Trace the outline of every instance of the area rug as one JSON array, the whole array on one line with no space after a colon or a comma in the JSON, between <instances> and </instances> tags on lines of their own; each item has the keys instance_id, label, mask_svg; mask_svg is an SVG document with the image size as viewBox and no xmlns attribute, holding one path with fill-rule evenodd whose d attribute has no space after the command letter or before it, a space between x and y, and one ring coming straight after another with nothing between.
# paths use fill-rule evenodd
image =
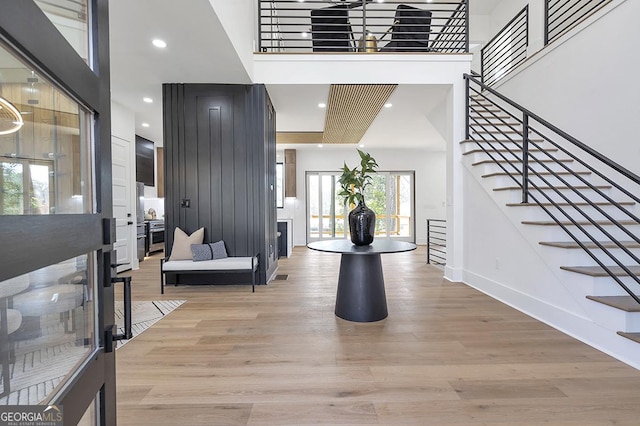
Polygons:
<instances>
[{"instance_id":1,"label":"area rug","mask_svg":"<svg viewBox=\"0 0 640 426\"><path fill-rule=\"evenodd\" d=\"M132 301L132 332L133 336L131 339L118 341L116 349L120 348L150 327L169 313L184 303L186 300L165 300L161 301ZM114 314L116 323L118 330L118 334L124 334L124 315L123 302L115 302L115 310Z\"/></svg>"},{"instance_id":2,"label":"area rug","mask_svg":"<svg viewBox=\"0 0 640 426\"><path fill-rule=\"evenodd\" d=\"M14 405L37 404L44 400L59 384L65 380L68 372L77 368L78 364L87 354L87 348L82 344L78 344L76 334L65 331L65 324L60 319L59 313L40 317L40 333L32 338L16 341L14 346L15 358L9 366L11 389L10 394L0 398L0 405ZM132 333L134 338L160 320L169 313L184 303L184 300L169 300L167 301L133 301L132 306ZM115 315L118 333L123 333L124 321L123 302L115 302ZM117 342L117 348L121 347L132 339ZM0 377L0 391L4 388Z\"/></svg>"}]
</instances>

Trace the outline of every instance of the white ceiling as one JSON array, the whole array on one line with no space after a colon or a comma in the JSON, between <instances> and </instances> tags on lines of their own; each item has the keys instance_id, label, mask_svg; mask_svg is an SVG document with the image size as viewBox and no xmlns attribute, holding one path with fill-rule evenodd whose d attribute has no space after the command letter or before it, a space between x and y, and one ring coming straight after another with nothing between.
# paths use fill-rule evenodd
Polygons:
<instances>
[{"instance_id":1,"label":"white ceiling","mask_svg":"<svg viewBox=\"0 0 640 426\"><path fill-rule=\"evenodd\" d=\"M190 0L186 3L172 0L110 0L111 87L113 100L135 113L136 133L155 142L158 146L162 145L162 83L251 83L249 76L230 42L208 0ZM447 88L440 86L412 86L400 85L390 98L393 107L381 111L362 141L368 147L417 147L434 150L444 149L443 139L428 119L430 112L446 97ZM277 112L277 131L322 131L324 124L324 111L316 106L320 102L326 102L329 90L329 85L268 85L267 89ZM501 0L470 0L471 14L489 14ZM150 44L153 38L161 38L168 43L167 49L157 49ZM154 103L148 104L142 101L143 97L151 97ZM143 122L150 124L148 128L142 127Z\"/></svg>"}]
</instances>

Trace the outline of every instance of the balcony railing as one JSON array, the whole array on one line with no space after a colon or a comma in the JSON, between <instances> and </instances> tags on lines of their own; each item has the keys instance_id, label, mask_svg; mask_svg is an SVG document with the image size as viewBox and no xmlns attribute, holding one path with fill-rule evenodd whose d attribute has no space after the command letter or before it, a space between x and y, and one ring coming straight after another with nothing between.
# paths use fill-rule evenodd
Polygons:
<instances>
[{"instance_id":1,"label":"balcony railing","mask_svg":"<svg viewBox=\"0 0 640 426\"><path fill-rule=\"evenodd\" d=\"M482 48L481 54L482 79L485 84L490 85L498 81L519 64L525 60L527 56L528 38L528 4L502 29Z\"/></svg>"},{"instance_id":2,"label":"balcony railing","mask_svg":"<svg viewBox=\"0 0 640 426\"><path fill-rule=\"evenodd\" d=\"M446 220L440 219L427 219L427 264L433 264L442 266L446 264L446 243L447 225Z\"/></svg>"},{"instance_id":3,"label":"balcony railing","mask_svg":"<svg viewBox=\"0 0 640 426\"><path fill-rule=\"evenodd\" d=\"M610 2L610 0L545 0L545 45L553 41L593 12L598 8Z\"/></svg>"},{"instance_id":4,"label":"balcony railing","mask_svg":"<svg viewBox=\"0 0 640 426\"><path fill-rule=\"evenodd\" d=\"M262 52L303 53L314 52L347 53L363 52L460 53L469 52L468 0L430 2L394 1L375 2L371 0L357 1L299 0L284 0L276 1L258 0L258 21L259 41L258 50Z\"/></svg>"}]
</instances>

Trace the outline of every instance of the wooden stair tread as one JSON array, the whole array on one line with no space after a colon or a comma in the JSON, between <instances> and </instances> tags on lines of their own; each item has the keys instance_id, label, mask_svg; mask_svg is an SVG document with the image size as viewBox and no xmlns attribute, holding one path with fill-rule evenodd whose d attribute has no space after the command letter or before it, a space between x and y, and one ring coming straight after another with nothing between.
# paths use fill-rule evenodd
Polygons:
<instances>
[{"instance_id":1,"label":"wooden stair tread","mask_svg":"<svg viewBox=\"0 0 640 426\"><path fill-rule=\"evenodd\" d=\"M508 150L503 148L499 149L492 149L488 152L512 153L520 153L524 151L520 148ZM466 155L478 153L484 154L486 152L480 148L475 148L463 153L463 155ZM546 149L542 150L538 149L530 149L529 152L541 153L548 152L552 152L559 151L555 148Z\"/></svg>"},{"instance_id":2,"label":"wooden stair tread","mask_svg":"<svg viewBox=\"0 0 640 426\"><path fill-rule=\"evenodd\" d=\"M640 312L640 304L634 300L631 296L585 296L590 300L597 302L622 310L626 312Z\"/></svg>"},{"instance_id":3,"label":"wooden stair tread","mask_svg":"<svg viewBox=\"0 0 640 426\"><path fill-rule=\"evenodd\" d=\"M556 186L552 187L548 186L543 186L536 188L531 188L534 189L546 190L557 189L561 190L576 189L584 190L593 189L610 189L613 187L605 185L606 186L592 186L594 187L586 186ZM516 190L522 190L521 186L510 186L508 187L503 187L493 188L493 191Z\"/></svg>"},{"instance_id":4,"label":"wooden stair tread","mask_svg":"<svg viewBox=\"0 0 640 426\"><path fill-rule=\"evenodd\" d=\"M520 223L528 225L547 226L554 226L559 225L554 221L523 221ZM631 220L624 220L617 222L621 225L628 226L636 225L640 225L638 222ZM605 226L610 225L615 225L612 221L606 220L602 220L598 221L595 221L596 224ZM577 224L584 226L588 226L593 225L590 221L577 221ZM574 226L573 222L567 221L561 221L560 223L565 226Z\"/></svg>"},{"instance_id":5,"label":"wooden stair tread","mask_svg":"<svg viewBox=\"0 0 640 426\"><path fill-rule=\"evenodd\" d=\"M489 129L477 129L473 128L473 124L471 125L473 133L478 133L487 134L485 133L494 134L514 134L521 135L523 134L519 131L511 129L507 130ZM489 127L489 124L485 125ZM490 125L493 126L493 124Z\"/></svg>"},{"instance_id":6,"label":"wooden stair tread","mask_svg":"<svg viewBox=\"0 0 640 426\"><path fill-rule=\"evenodd\" d=\"M464 139L459 143L501 143L505 144L518 143L522 143L522 139L515 140L511 139L493 139L489 141L486 141L482 139L478 140L479 139ZM537 143L539 144L544 142L544 140L542 139L529 139L529 142Z\"/></svg>"},{"instance_id":7,"label":"wooden stair tread","mask_svg":"<svg viewBox=\"0 0 640 426\"><path fill-rule=\"evenodd\" d=\"M617 334L621 336L629 339L638 343L640 343L640 333L636 332L622 332L618 331Z\"/></svg>"},{"instance_id":8,"label":"wooden stair tread","mask_svg":"<svg viewBox=\"0 0 640 426\"><path fill-rule=\"evenodd\" d=\"M487 159L472 163L472 166L490 163L522 163L519 159L514 158L509 160L500 159L496 160L491 159ZM542 163L570 163L574 161L573 159L546 159L531 161L529 161L529 164Z\"/></svg>"},{"instance_id":9,"label":"wooden stair tread","mask_svg":"<svg viewBox=\"0 0 640 426\"><path fill-rule=\"evenodd\" d=\"M569 249L575 249L582 248L574 241L543 241L538 243L541 245ZM621 245L627 248L640 248L640 243L633 241L619 241ZM602 246L606 248L618 248L619 246L612 241L598 241ZM592 241L583 241L582 244L589 249L593 248L595 249L600 248Z\"/></svg>"},{"instance_id":10,"label":"wooden stair tread","mask_svg":"<svg viewBox=\"0 0 640 426\"><path fill-rule=\"evenodd\" d=\"M575 202L571 204L563 202L561 203L555 203L559 206L565 207L574 205L577 206L587 206L591 205L602 206L608 206L613 204L609 202L596 202L592 203L580 202ZM536 206L541 205L547 207L547 206L554 207L553 203L543 203L537 204L539 203L528 202L530 203L507 203L506 206L513 207L517 207ZM618 205L635 205L635 202L631 201L619 201L615 203Z\"/></svg>"},{"instance_id":11,"label":"wooden stair tread","mask_svg":"<svg viewBox=\"0 0 640 426\"><path fill-rule=\"evenodd\" d=\"M555 172L541 171L536 173L536 175L563 175L561 176L570 175L589 175L592 173L588 171L566 172ZM509 174L503 171L495 172L480 176L483 178L490 177L516 175L521 176L521 173L517 173L514 171L513 173Z\"/></svg>"},{"instance_id":12,"label":"wooden stair tread","mask_svg":"<svg viewBox=\"0 0 640 426\"><path fill-rule=\"evenodd\" d=\"M561 266L560 269L594 277L608 277L609 275L602 267L598 266ZM613 272L615 276L621 276L623 277L628 275L621 267L617 266L607 266ZM640 266L627 266L627 270L628 269L636 276L640 276Z\"/></svg>"}]
</instances>

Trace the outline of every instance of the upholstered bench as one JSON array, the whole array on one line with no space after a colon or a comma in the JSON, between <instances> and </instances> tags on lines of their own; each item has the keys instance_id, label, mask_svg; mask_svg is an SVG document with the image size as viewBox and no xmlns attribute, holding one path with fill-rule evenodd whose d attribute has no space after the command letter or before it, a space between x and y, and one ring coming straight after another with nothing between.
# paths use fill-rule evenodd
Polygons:
<instances>
[{"instance_id":1,"label":"upholstered bench","mask_svg":"<svg viewBox=\"0 0 640 426\"><path fill-rule=\"evenodd\" d=\"M179 281L178 275L199 274L234 273L251 273L251 278L252 292L255 292L256 275L258 267L258 255L251 257L228 257L219 259L199 261L187 260L175 260L161 259L161 294L164 294L165 279L167 274L175 276L176 286Z\"/></svg>"},{"instance_id":2,"label":"upholstered bench","mask_svg":"<svg viewBox=\"0 0 640 426\"><path fill-rule=\"evenodd\" d=\"M251 273L252 292L255 292L256 275L258 271L259 261L259 254L252 256L228 256L223 240L212 243L203 243L204 233L204 228L199 229L188 235L179 228L175 228L174 238L170 256L161 260L160 266L161 272L161 294L164 294L165 283L170 280L177 286L180 282L180 277L193 281L193 275L197 275L208 280L207 274L213 279L215 275L220 275L232 273Z\"/></svg>"}]
</instances>

